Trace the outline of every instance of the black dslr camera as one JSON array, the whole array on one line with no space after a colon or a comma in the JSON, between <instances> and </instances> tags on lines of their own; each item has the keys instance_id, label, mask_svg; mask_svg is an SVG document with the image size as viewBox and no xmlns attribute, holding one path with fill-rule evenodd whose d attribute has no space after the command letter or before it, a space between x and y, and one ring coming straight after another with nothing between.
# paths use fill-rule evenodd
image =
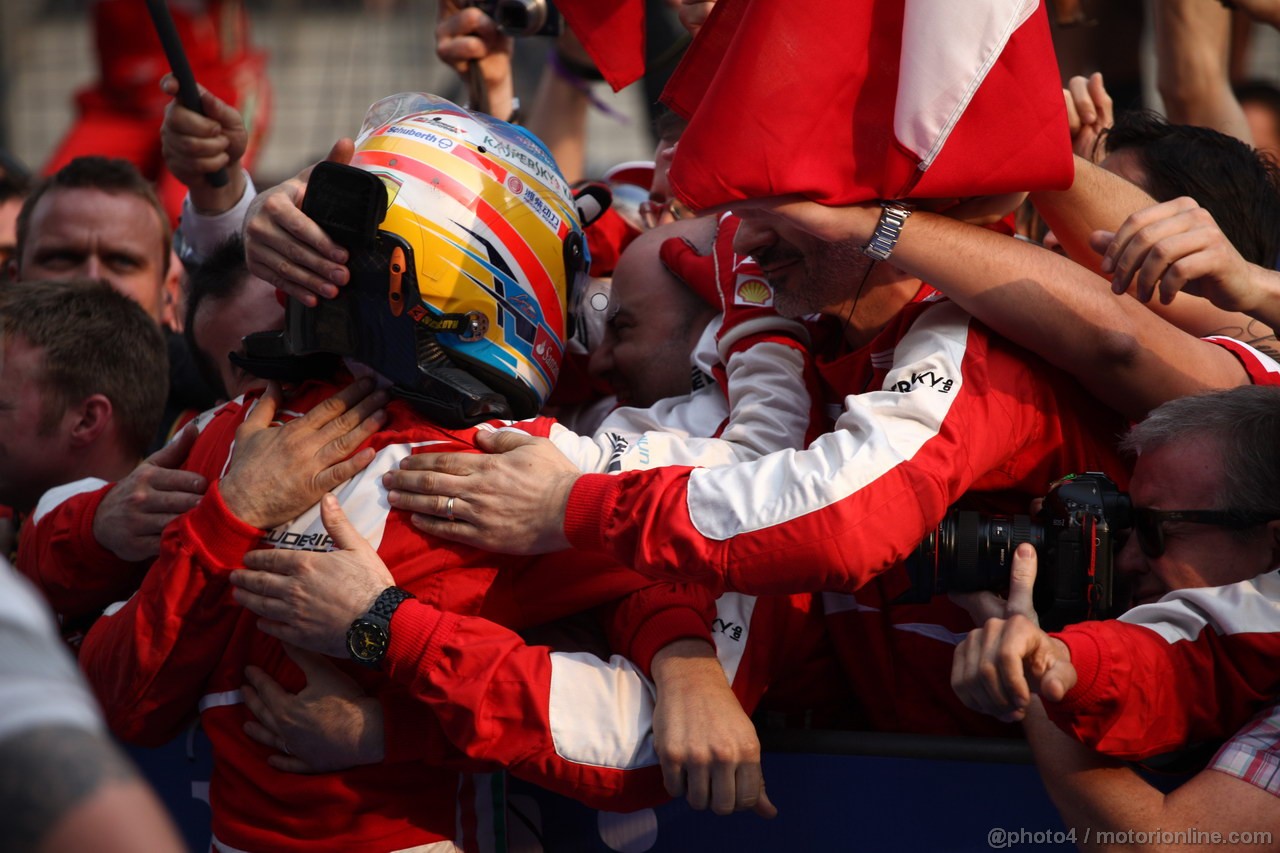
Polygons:
<instances>
[{"instance_id":1,"label":"black dslr camera","mask_svg":"<svg viewBox=\"0 0 1280 853\"><path fill-rule=\"evenodd\" d=\"M1037 516L1004 516L952 509L905 562L912 587L894 603L921 603L940 593L1007 590L1014 549L1022 542L1029 542L1037 549L1038 571L1033 593L1034 605L1043 626L1050 631L1077 621L1112 617L1115 599L1113 561L1118 544L1114 535L1131 527L1131 500L1103 473L1066 476L1052 485Z\"/></svg>"},{"instance_id":2,"label":"black dslr camera","mask_svg":"<svg viewBox=\"0 0 1280 853\"><path fill-rule=\"evenodd\" d=\"M476 0L473 5L481 9L494 20L501 32L509 36L519 37L530 36L559 36L562 30L561 16L549 0Z\"/></svg>"}]
</instances>

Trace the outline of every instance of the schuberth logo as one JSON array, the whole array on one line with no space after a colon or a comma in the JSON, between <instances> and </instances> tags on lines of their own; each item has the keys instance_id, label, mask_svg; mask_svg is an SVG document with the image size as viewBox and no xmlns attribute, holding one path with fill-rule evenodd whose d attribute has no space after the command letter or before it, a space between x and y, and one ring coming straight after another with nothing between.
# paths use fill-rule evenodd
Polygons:
<instances>
[{"instance_id":1,"label":"schuberth logo","mask_svg":"<svg viewBox=\"0 0 1280 853\"><path fill-rule=\"evenodd\" d=\"M522 181L517 177L513 175L507 178L507 187L511 193L518 196L523 195L525 187Z\"/></svg>"},{"instance_id":2,"label":"schuberth logo","mask_svg":"<svg viewBox=\"0 0 1280 853\"><path fill-rule=\"evenodd\" d=\"M739 275L735 289L735 305L741 305L759 307L768 307L772 305L774 296L772 288L763 280L756 277Z\"/></svg>"}]
</instances>

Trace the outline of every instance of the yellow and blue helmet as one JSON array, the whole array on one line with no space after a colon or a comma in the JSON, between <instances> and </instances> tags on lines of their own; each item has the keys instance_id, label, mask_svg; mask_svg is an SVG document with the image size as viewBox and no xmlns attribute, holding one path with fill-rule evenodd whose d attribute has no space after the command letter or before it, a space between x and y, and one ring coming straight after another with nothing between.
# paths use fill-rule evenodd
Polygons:
<instances>
[{"instance_id":1,"label":"yellow and blue helmet","mask_svg":"<svg viewBox=\"0 0 1280 853\"><path fill-rule=\"evenodd\" d=\"M410 93L385 98L371 106L358 137L351 167L320 163L308 183L302 209L350 252L351 281L338 297L310 310L292 305L284 336L289 356L323 352L350 356L375 368L394 383L397 390L443 426L460 427L490 418L522 418L536 415L555 385L571 334L570 303L589 262L575 197L545 146L527 131L428 94Z\"/></svg>"}]
</instances>

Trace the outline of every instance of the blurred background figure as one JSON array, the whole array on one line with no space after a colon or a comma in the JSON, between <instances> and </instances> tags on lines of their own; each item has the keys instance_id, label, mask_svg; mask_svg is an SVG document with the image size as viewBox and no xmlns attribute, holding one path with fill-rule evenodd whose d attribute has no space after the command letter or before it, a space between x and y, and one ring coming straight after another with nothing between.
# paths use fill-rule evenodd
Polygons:
<instances>
[{"instance_id":1,"label":"blurred background figure","mask_svg":"<svg viewBox=\"0 0 1280 853\"><path fill-rule=\"evenodd\" d=\"M107 735L96 704L69 654L57 637L51 612L35 590L0 557L0 645L5 649L0 674L0 753L6 770L0 782L0 833L6 849L54 853L91 849L104 852L148 850L166 853L183 850L174 825L136 769Z\"/></svg>"},{"instance_id":2,"label":"blurred background figure","mask_svg":"<svg viewBox=\"0 0 1280 853\"><path fill-rule=\"evenodd\" d=\"M427 90L464 104L467 92L456 74L434 55L438 2L362 2L358 0L248 0L201 4L181 0L169 3L177 20L183 7L234 7L251 24L252 42L242 41L246 55L261 57L270 86L270 132L247 157L258 187L269 187L324 156L334 141L358 124L370 104L389 93ZM46 163L77 117L76 93L97 84L98 70L92 5L80 0L10 0L0 5L0 71L7 84L0 88L0 146L33 166ZM627 160L651 159L654 146L648 104L655 101L662 84L638 84L615 94L606 83L590 80L580 83L612 113L594 107L586 109L586 176L599 178L608 167ZM514 38L515 93L529 112L555 40L543 37ZM649 33L650 48L671 54L661 63L669 72L687 35L663 0L656 0L654 12L667 35ZM196 80L245 114L246 122L256 132L266 126L261 90L256 103L239 101L214 87L215 78L195 67ZM155 101L154 125L147 134L159 161L158 128L168 99L157 83L168 67L156 44L155 74L146 83L146 95ZM140 32L154 44L150 23L140 0L107 0L102 6L135 6ZM197 49L186 43L194 65Z\"/></svg>"},{"instance_id":3,"label":"blurred background figure","mask_svg":"<svg viewBox=\"0 0 1280 853\"><path fill-rule=\"evenodd\" d=\"M17 217L23 201L30 192L30 179L24 172L0 171L0 280L3 280L8 262L13 259L16 253Z\"/></svg>"},{"instance_id":4,"label":"blurred background figure","mask_svg":"<svg viewBox=\"0 0 1280 853\"><path fill-rule=\"evenodd\" d=\"M1235 87L1236 96L1240 102L1253 137L1254 146L1261 151L1268 153L1275 159L1280 160L1280 86L1261 80L1250 80Z\"/></svg>"},{"instance_id":5,"label":"blurred background figure","mask_svg":"<svg viewBox=\"0 0 1280 853\"><path fill-rule=\"evenodd\" d=\"M45 164L44 173L51 174L76 157L91 154L125 158L136 165L156 186L172 222L176 223L185 187L168 174L161 156L159 129L169 97L160 91L159 80L170 69L144 3L133 0L97 0L90 9L97 66L97 79L75 94L76 120ZM265 54L250 47L247 15L242 0L186 0L169 5L197 81L241 112L250 131L250 144L245 156L250 163L267 125L269 105Z\"/></svg>"}]
</instances>

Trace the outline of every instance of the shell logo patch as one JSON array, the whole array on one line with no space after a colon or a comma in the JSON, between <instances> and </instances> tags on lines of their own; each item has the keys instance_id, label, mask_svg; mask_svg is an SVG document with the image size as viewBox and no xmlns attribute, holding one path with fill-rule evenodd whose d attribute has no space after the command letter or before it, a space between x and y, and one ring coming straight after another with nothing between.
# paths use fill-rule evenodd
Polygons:
<instances>
[{"instance_id":1,"label":"shell logo patch","mask_svg":"<svg viewBox=\"0 0 1280 853\"><path fill-rule=\"evenodd\" d=\"M773 305L774 294L772 289L768 283L762 279L754 276L740 275L735 286L734 299L734 304L757 307L769 307Z\"/></svg>"}]
</instances>

